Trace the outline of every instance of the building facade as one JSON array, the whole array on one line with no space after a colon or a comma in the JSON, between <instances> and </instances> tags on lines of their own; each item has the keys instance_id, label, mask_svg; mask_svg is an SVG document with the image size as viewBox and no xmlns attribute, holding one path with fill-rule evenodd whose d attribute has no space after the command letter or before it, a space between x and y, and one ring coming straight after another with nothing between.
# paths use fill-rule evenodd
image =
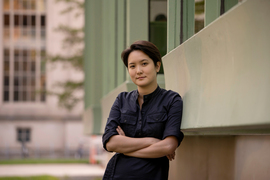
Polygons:
<instances>
[{"instance_id":1,"label":"building facade","mask_svg":"<svg viewBox=\"0 0 270 180\"><path fill-rule=\"evenodd\" d=\"M165 36L153 39L153 19L149 16L156 11L156 15L162 14L167 17L166 27L166 52L163 59L164 74L158 74L158 82L160 86L178 92L183 98L184 106L182 123L181 128L186 136L176 152L176 159L171 164L169 179L174 180L185 179L269 179L270 175L270 135L269 102L270 78L270 53L270 26L268 22L270 4L269 0L207 0L203 1L185 0L121 0L101 1L88 0L85 7L85 99L84 126L86 134L102 134L105 126L110 109L117 95L122 91L129 91L136 88L128 76L120 57L121 51L136 40L149 40L153 42L159 42ZM199 3L203 3L203 10L200 9ZM162 33L162 27L156 31ZM162 7L166 7L166 14ZM203 28L195 29L203 25Z\"/></svg>"},{"instance_id":2,"label":"building facade","mask_svg":"<svg viewBox=\"0 0 270 180\"><path fill-rule=\"evenodd\" d=\"M45 56L47 54L53 55L60 54L70 55L72 51L62 48L62 42L64 35L54 30L61 24L68 25L75 27L82 27L84 22L83 16L75 19L74 14L70 13L62 15L61 11L68 7L66 3L57 3L53 0L3 0L0 4L0 30L1 34L0 43L0 158L17 158L22 156L22 153L30 157L73 157L77 149L83 145L87 155L89 151L89 137L83 136L83 128L81 120L81 115L83 107L83 103L81 103L71 112L59 107L57 97L46 95L45 91L55 91L55 83L70 80L79 80L83 79L83 73L76 71L60 63L46 63Z\"/></svg>"}]
</instances>

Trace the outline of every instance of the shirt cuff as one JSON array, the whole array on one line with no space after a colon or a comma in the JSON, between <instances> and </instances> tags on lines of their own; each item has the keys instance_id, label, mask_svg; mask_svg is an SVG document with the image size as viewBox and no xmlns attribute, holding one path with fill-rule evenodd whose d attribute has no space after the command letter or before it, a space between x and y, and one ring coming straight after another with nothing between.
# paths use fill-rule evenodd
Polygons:
<instances>
[{"instance_id":1,"label":"shirt cuff","mask_svg":"<svg viewBox=\"0 0 270 180\"><path fill-rule=\"evenodd\" d=\"M102 138L103 148L107 151L109 152L106 147L106 145L110 138L114 135L118 135L119 134L115 131L110 131L105 133L104 133Z\"/></svg>"}]
</instances>

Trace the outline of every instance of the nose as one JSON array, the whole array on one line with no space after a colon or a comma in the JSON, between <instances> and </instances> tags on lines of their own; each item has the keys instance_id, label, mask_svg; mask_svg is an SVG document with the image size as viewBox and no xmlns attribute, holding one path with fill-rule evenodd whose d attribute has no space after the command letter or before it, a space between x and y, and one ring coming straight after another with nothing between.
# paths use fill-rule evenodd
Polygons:
<instances>
[{"instance_id":1,"label":"nose","mask_svg":"<svg viewBox=\"0 0 270 180\"><path fill-rule=\"evenodd\" d=\"M141 74L142 72L142 68L139 66L137 66L136 72L138 73L136 74Z\"/></svg>"}]
</instances>

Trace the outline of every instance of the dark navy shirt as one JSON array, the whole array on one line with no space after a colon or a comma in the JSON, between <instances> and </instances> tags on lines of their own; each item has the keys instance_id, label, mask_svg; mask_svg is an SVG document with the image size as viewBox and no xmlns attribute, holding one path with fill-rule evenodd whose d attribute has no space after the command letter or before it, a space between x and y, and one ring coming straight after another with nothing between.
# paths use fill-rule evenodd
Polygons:
<instances>
[{"instance_id":1,"label":"dark navy shirt","mask_svg":"<svg viewBox=\"0 0 270 180\"><path fill-rule=\"evenodd\" d=\"M110 114L105 129L102 140L103 142L103 146L107 151L106 144L113 135L118 135L116 129L118 125L122 128L126 136L133 137L154 137L162 140L169 136L175 136L178 140L178 146L180 143L184 136L180 129L182 114L183 103L179 94L173 91L168 91L159 87L155 91L150 94L144 96L144 101L141 110L137 100L139 95L137 90L129 92L123 92L118 95L111 109ZM124 180L133 180L137 179L144 180L164 180L168 179L169 161L167 157L155 158L139 158L127 156L117 153L110 161L109 160L103 179Z\"/></svg>"}]
</instances>

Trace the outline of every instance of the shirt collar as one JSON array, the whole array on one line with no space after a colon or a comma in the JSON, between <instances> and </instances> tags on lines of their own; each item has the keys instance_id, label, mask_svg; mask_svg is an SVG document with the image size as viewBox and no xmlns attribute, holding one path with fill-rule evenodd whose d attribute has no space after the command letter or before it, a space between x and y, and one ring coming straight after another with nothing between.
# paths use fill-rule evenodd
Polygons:
<instances>
[{"instance_id":1,"label":"shirt collar","mask_svg":"<svg viewBox=\"0 0 270 180\"><path fill-rule=\"evenodd\" d=\"M153 97L158 94L161 88L158 86L156 87L158 88L154 89L156 90L151 93L143 96L144 100L144 102L147 102L148 101ZM136 90L134 94L134 97L137 99L139 95L138 90Z\"/></svg>"}]
</instances>

